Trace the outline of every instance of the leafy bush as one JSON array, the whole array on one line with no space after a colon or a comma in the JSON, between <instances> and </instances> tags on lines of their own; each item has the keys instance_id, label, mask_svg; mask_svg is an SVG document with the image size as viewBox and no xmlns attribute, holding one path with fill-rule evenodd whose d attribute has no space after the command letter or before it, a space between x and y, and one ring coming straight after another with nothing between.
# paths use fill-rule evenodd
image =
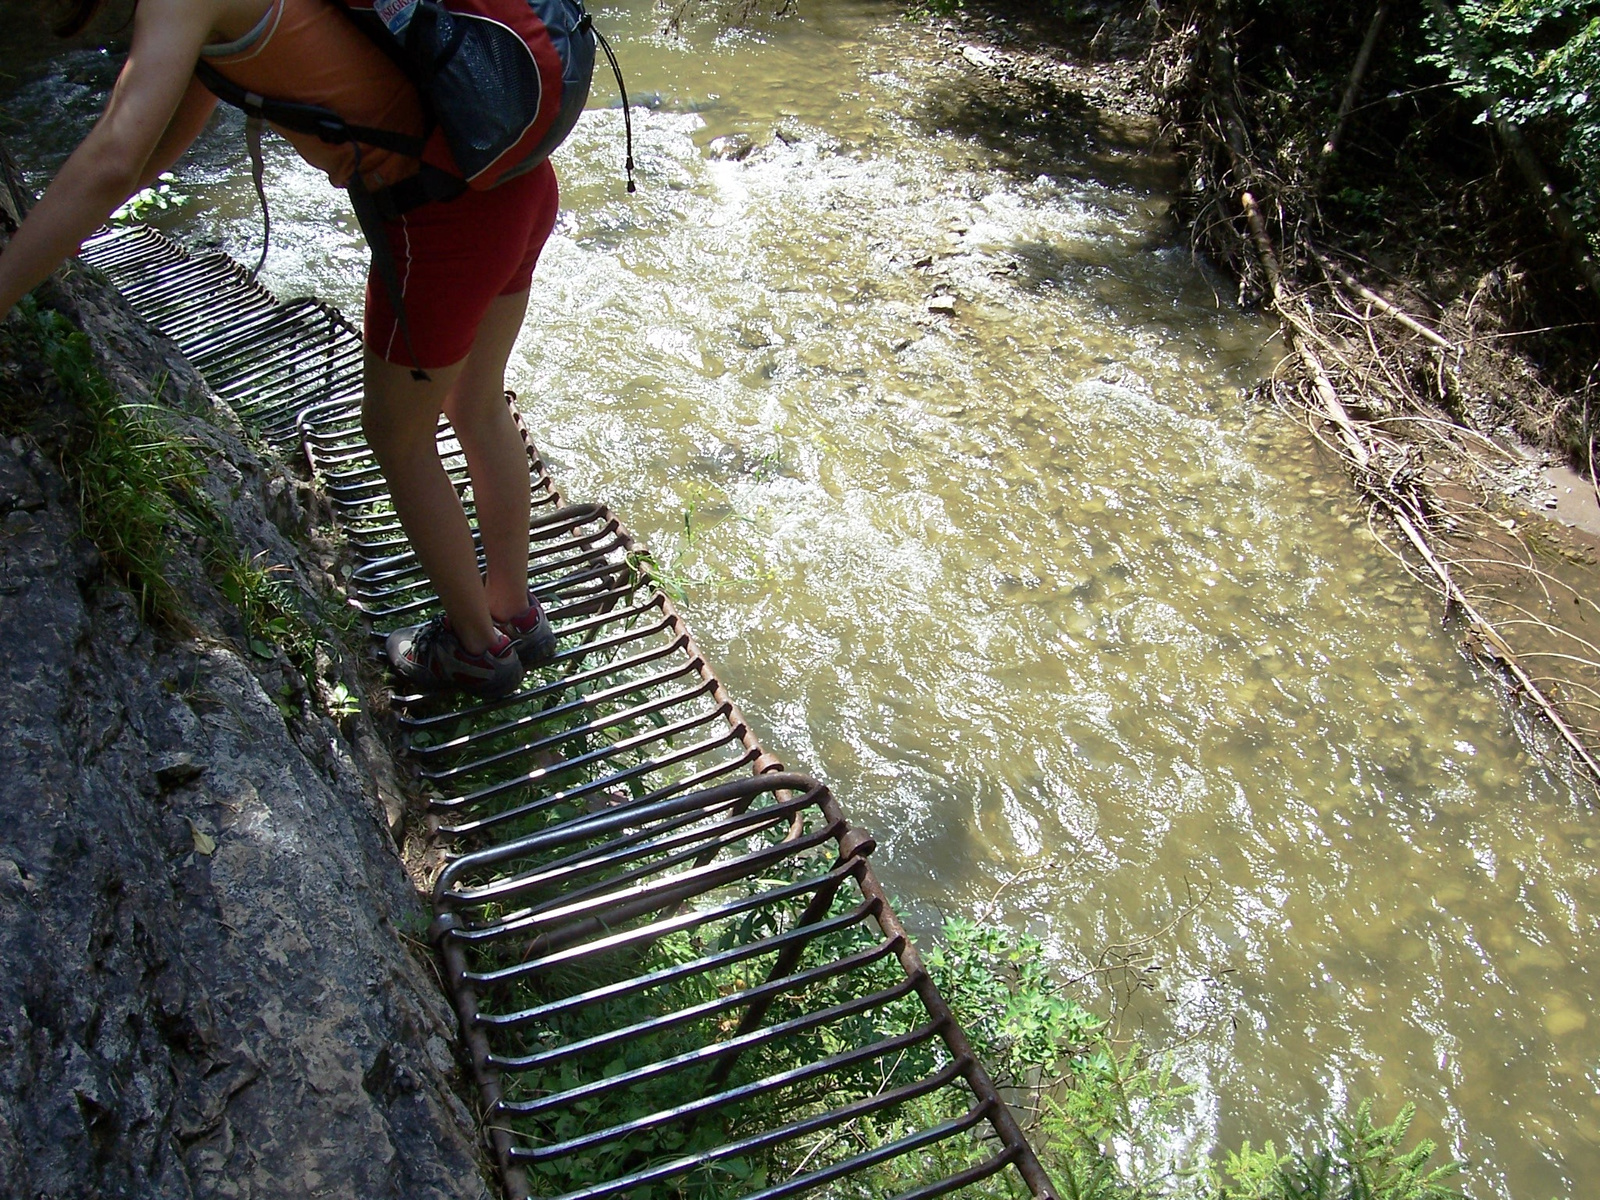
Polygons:
<instances>
[{"instance_id":1,"label":"leafy bush","mask_svg":"<svg viewBox=\"0 0 1600 1200\"><path fill-rule=\"evenodd\" d=\"M1048 975L1041 944L1034 938L991 925L980 925L959 918L945 923L943 941L929 948L924 962L998 1082L1004 1086L1036 1085L1043 1073L1056 1070L1064 1060L1076 1063L1100 1042L1104 1022L1073 999L1059 995L1057 987Z\"/></svg>"},{"instance_id":2,"label":"leafy bush","mask_svg":"<svg viewBox=\"0 0 1600 1200\"><path fill-rule=\"evenodd\" d=\"M1062 993L1043 966L1042 948L1036 939L994 926L953 919L945 924L943 941L926 952L930 974L953 1003L978 1052L1004 1087L1021 1088L1039 1115L1032 1138L1043 1162L1065 1195L1078 1200L1460 1200L1447 1182L1461 1171L1458 1163L1429 1166L1438 1148L1428 1139L1403 1148L1416 1110L1408 1103L1390 1124L1376 1125L1367 1102L1333 1121L1332 1145L1280 1154L1271 1140L1257 1150L1248 1143L1216 1160L1204 1154L1185 1164L1170 1161L1171 1128L1193 1088L1176 1077L1171 1061L1151 1056L1140 1044L1113 1042L1105 1022ZM988 1195L1009 1195L1007 1181L997 1180Z\"/></svg>"},{"instance_id":3,"label":"leafy bush","mask_svg":"<svg viewBox=\"0 0 1600 1200\"><path fill-rule=\"evenodd\" d=\"M1517 125L1543 131L1561 145L1561 160L1574 181L1567 198L1590 233L1600 230L1600 0L1463 0L1456 8L1482 74L1473 70L1454 53L1449 35L1430 17L1429 38L1435 49L1427 60L1446 69L1461 95L1483 102L1496 95L1502 99L1499 114Z\"/></svg>"}]
</instances>

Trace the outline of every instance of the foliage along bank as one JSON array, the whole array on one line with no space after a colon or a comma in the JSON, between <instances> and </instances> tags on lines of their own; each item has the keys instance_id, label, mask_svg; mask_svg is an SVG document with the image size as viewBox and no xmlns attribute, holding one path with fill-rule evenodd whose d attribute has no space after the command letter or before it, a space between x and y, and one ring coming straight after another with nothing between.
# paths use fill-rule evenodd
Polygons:
<instances>
[{"instance_id":1,"label":"foliage along bank","mask_svg":"<svg viewBox=\"0 0 1600 1200\"><path fill-rule=\"evenodd\" d=\"M1064 1196L1076 1200L1456 1200L1461 1164L1437 1160L1437 1146L1427 1138L1406 1145L1415 1107L1407 1104L1385 1125L1365 1102L1333 1117L1321 1134L1296 1134L1213 1153L1173 1154L1193 1087L1178 1076L1171 1061L1131 1039L1122 1039L1049 976L1039 941L999 926L956 919L945 922L942 940L925 954L929 969L991 1071L1022 1113L1033 1113L1032 1141ZM994 1187L992 1196L1022 1197L1013 1183Z\"/></svg>"}]
</instances>

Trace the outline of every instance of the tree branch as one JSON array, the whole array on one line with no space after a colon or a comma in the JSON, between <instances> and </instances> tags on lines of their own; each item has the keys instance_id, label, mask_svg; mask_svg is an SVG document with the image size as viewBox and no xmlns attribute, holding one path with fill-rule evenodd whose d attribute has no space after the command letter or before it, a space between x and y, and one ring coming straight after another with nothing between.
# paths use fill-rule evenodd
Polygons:
<instances>
[{"instance_id":1,"label":"tree branch","mask_svg":"<svg viewBox=\"0 0 1600 1200\"><path fill-rule=\"evenodd\" d=\"M1600 295L1600 265L1590 251L1587 240L1577 228L1569 211L1519 127L1503 115L1504 101L1490 86L1489 78L1469 43L1457 13L1445 0L1428 0L1462 69L1488 96L1486 111L1497 133L1529 185L1538 196L1549 222L1571 256L1573 264L1598 299Z\"/></svg>"},{"instance_id":2,"label":"tree branch","mask_svg":"<svg viewBox=\"0 0 1600 1200\"><path fill-rule=\"evenodd\" d=\"M1323 169L1336 153L1344 127L1358 97L1380 33L1389 9L1389 0L1379 0L1356 58L1334 123L1320 154L1317 171L1319 181Z\"/></svg>"}]
</instances>

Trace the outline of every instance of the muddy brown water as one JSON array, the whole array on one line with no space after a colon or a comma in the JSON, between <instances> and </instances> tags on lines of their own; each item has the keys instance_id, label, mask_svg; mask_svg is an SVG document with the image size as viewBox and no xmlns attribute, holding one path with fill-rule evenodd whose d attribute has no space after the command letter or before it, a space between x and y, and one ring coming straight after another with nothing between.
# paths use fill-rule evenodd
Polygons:
<instances>
[{"instance_id":1,"label":"muddy brown water","mask_svg":"<svg viewBox=\"0 0 1600 1200\"><path fill-rule=\"evenodd\" d=\"M947 915L979 916L1038 933L1062 972L1076 973L1117 945L1153 972L1091 976L1084 994L1173 1056L1196 1092L1170 1143L1179 1148L1300 1139L1355 1100L1419 1104L1418 1128L1469 1162L1468 1195L1530 1199L1584 1194L1600 1174L1600 1027L1590 963L1600 905L1600 819L1540 728L1525 721L1465 657L1437 607L1374 539L1346 477L1299 430L1246 397L1280 352L1264 323L1235 309L1194 264L1167 214L1166 167L1064 92L1009 111L973 63L881 2L806 0L802 18L742 34L659 38L646 0L597 7L618 42L634 97L640 194L622 193L622 120L602 75L591 111L558 159L566 205L511 372L537 437L571 496L607 500L649 541L733 692L789 764L825 777L879 840L881 873L923 930ZM280 152L270 169L276 244L265 277L282 295L316 293L357 311L365 255L333 193ZM261 234L236 132L226 121L180 170L187 205L156 217L174 235L252 258ZM46 132L29 143L35 167L57 159L94 107L111 65L79 53L7 101L12 121Z\"/></svg>"}]
</instances>

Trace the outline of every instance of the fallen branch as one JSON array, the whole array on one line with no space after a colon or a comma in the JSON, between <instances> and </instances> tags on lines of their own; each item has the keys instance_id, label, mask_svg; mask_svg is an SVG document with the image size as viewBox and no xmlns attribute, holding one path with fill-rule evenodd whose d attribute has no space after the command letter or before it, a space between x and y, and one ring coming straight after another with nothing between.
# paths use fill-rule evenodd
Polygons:
<instances>
[{"instance_id":1,"label":"fallen branch","mask_svg":"<svg viewBox=\"0 0 1600 1200\"><path fill-rule=\"evenodd\" d=\"M1378 311L1447 352L1456 353L1459 349L1454 343L1401 310L1379 294L1368 288L1352 275L1318 250L1311 246L1312 254L1324 272L1336 279L1353 293L1369 303Z\"/></svg>"},{"instance_id":2,"label":"fallen branch","mask_svg":"<svg viewBox=\"0 0 1600 1200\"><path fill-rule=\"evenodd\" d=\"M1245 144L1244 122L1235 99L1232 55L1225 35L1218 38L1215 59L1219 87L1216 98L1226 146L1239 189L1239 203L1267 281L1268 301L1285 325L1285 334L1346 456L1358 468L1358 482L1371 477L1375 451L1348 412L1317 353L1313 313L1302 298L1296 303L1284 287L1279 261L1250 183L1253 173ZM1420 525L1421 512L1402 502L1391 488L1367 487L1366 491L1373 504L1385 511L1426 566L1445 597L1447 614L1459 610L1491 659L1505 671L1559 733L1594 782L1600 785L1600 764L1578 734L1521 665L1511 647L1473 605L1448 568L1434 553ZM1597 274L1597 296L1600 292L1600 278Z\"/></svg>"},{"instance_id":3,"label":"fallen branch","mask_svg":"<svg viewBox=\"0 0 1600 1200\"><path fill-rule=\"evenodd\" d=\"M1336 153L1344 127L1358 97L1389 7L1389 0L1380 0L1377 4L1355 61L1333 125L1321 151L1317 168L1317 182L1320 182L1321 172Z\"/></svg>"}]
</instances>

